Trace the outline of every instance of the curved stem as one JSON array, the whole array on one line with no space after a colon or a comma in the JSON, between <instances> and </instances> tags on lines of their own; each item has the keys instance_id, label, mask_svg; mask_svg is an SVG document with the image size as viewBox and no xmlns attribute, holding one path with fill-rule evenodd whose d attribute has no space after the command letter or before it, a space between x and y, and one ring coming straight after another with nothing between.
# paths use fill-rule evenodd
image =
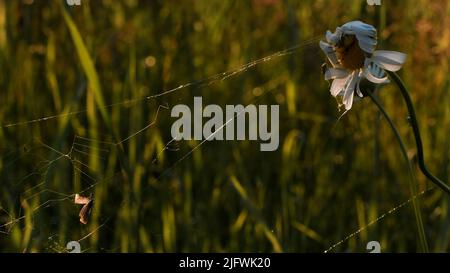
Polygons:
<instances>
[{"instance_id":1,"label":"curved stem","mask_svg":"<svg viewBox=\"0 0 450 273\"><path fill-rule=\"evenodd\" d=\"M418 124L415 113L414 107L410 96L405 86L399 76L395 72L387 71L386 71L390 77L396 84L399 88L406 103L408 109L415 138L417 149L418 157L418 161L419 167L423 174L427 177L436 185L449 195L450 195L450 187L438 178L433 175L427 168L425 164L423 150L423 146L420 133Z\"/></svg>"},{"instance_id":2,"label":"curved stem","mask_svg":"<svg viewBox=\"0 0 450 273\"><path fill-rule=\"evenodd\" d=\"M412 196L417 196L416 180L415 177L412 165L407 155L407 151L399 133L391 119L384 109L384 108L372 92L367 92L367 94L377 106L383 115L390 126L398 142L401 149L402 154L407 164L408 168L408 172L410 177L409 184ZM428 245L425 234L420 208L419 200L413 199L413 207L416 219L416 223L419 235L419 239L421 246L423 252L428 252Z\"/></svg>"}]
</instances>

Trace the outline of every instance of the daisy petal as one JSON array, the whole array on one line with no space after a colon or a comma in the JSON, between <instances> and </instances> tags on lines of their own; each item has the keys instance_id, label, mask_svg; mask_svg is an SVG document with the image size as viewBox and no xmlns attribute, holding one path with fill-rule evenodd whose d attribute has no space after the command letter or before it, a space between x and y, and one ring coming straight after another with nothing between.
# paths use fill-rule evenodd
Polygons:
<instances>
[{"instance_id":1,"label":"daisy petal","mask_svg":"<svg viewBox=\"0 0 450 273\"><path fill-rule=\"evenodd\" d=\"M358 79L356 86L356 92L358 96L362 98L363 96L363 95L360 89L360 80L359 81ZM359 79L362 79L361 78L361 77L363 73L361 72L359 72L358 75Z\"/></svg>"},{"instance_id":2,"label":"daisy petal","mask_svg":"<svg viewBox=\"0 0 450 273\"><path fill-rule=\"evenodd\" d=\"M338 66L339 64L333 48L330 44L326 43L327 42L320 41L319 44L320 48L322 49L333 66L334 67Z\"/></svg>"},{"instance_id":3,"label":"daisy petal","mask_svg":"<svg viewBox=\"0 0 450 273\"><path fill-rule=\"evenodd\" d=\"M328 30L326 33L326 39L328 43L335 44L339 41L340 37L340 33L339 27L337 27L335 33L332 33L332 32Z\"/></svg>"},{"instance_id":4,"label":"daisy petal","mask_svg":"<svg viewBox=\"0 0 450 273\"><path fill-rule=\"evenodd\" d=\"M330 80L338 78L343 78L348 77L349 73L348 74L347 70L338 68L328 68L326 72L325 73L325 80Z\"/></svg>"},{"instance_id":5,"label":"daisy petal","mask_svg":"<svg viewBox=\"0 0 450 273\"><path fill-rule=\"evenodd\" d=\"M352 21L343 25L342 28L345 31L351 30L352 31L356 34L356 32L357 32L362 35L376 37L376 29L372 26L361 21Z\"/></svg>"},{"instance_id":6,"label":"daisy petal","mask_svg":"<svg viewBox=\"0 0 450 273\"><path fill-rule=\"evenodd\" d=\"M377 40L376 40L371 37L365 36L361 36L357 34L356 35L359 46L362 50L368 53L373 53L375 49L377 44Z\"/></svg>"},{"instance_id":7,"label":"daisy petal","mask_svg":"<svg viewBox=\"0 0 450 273\"><path fill-rule=\"evenodd\" d=\"M353 101L355 86L359 78L357 74L357 72L353 72L350 77L351 77L350 81L347 86L345 90L343 100L343 104L345 105L345 109L347 110L351 109L353 102Z\"/></svg>"},{"instance_id":8,"label":"daisy petal","mask_svg":"<svg viewBox=\"0 0 450 273\"><path fill-rule=\"evenodd\" d=\"M359 47L364 51L368 53L373 53L377 44L377 33L376 29L372 26L364 23L360 21L353 21L343 25L342 28L346 34L351 34L355 35L358 41Z\"/></svg>"},{"instance_id":9,"label":"daisy petal","mask_svg":"<svg viewBox=\"0 0 450 273\"><path fill-rule=\"evenodd\" d=\"M392 51L378 50L373 53L373 55L371 59L384 69L391 71L398 71L402 66L406 60L406 54L400 52Z\"/></svg>"},{"instance_id":10,"label":"daisy petal","mask_svg":"<svg viewBox=\"0 0 450 273\"><path fill-rule=\"evenodd\" d=\"M363 69L363 73L366 78L370 81L377 84L388 83L389 81L387 77L379 78L373 75L367 67L364 67Z\"/></svg>"},{"instance_id":11,"label":"daisy petal","mask_svg":"<svg viewBox=\"0 0 450 273\"><path fill-rule=\"evenodd\" d=\"M331 95L335 97L342 91L345 86L345 84L347 81L348 77L344 78L337 78L333 80L330 90Z\"/></svg>"}]
</instances>

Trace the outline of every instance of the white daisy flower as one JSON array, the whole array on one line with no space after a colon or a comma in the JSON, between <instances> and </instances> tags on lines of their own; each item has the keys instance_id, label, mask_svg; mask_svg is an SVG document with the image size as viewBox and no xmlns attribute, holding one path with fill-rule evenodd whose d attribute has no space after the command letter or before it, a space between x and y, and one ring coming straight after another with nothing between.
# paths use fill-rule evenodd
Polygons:
<instances>
[{"instance_id":1,"label":"white daisy flower","mask_svg":"<svg viewBox=\"0 0 450 273\"><path fill-rule=\"evenodd\" d=\"M326 36L326 42L320 40L320 46L327 56L332 66L325 71L325 80L333 80L330 90L332 96L337 97L341 97L346 110L351 109L354 99L355 91L359 97L364 97L359 86L362 78L365 78L371 82L378 84L389 82L383 70L398 71L402 66L406 59L406 54L394 51L375 50L377 43L377 30L372 26L359 21L353 21L347 23L340 27L337 27L334 33L327 31Z\"/></svg>"}]
</instances>

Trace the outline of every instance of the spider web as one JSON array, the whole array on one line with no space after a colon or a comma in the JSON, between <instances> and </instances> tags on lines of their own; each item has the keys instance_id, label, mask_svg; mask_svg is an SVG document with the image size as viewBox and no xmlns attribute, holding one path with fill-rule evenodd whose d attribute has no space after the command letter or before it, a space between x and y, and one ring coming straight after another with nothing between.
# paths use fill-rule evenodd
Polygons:
<instances>
[{"instance_id":1,"label":"spider web","mask_svg":"<svg viewBox=\"0 0 450 273\"><path fill-rule=\"evenodd\" d=\"M323 251L324 253L328 253L344 243L358 235L365 230L384 219L386 217L396 212L416 199L421 197L435 188L430 188L420 192L412 197L401 203L384 213L380 215L374 219L370 221L365 225L357 230L344 237L343 239L332 245L330 247Z\"/></svg>"},{"instance_id":2,"label":"spider web","mask_svg":"<svg viewBox=\"0 0 450 273\"><path fill-rule=\"evenodd\" d=\"M24 203L44 194L54 195L31 210L31 215L22 214L22 208L19 209L18 217L14 217L1 206L0 211L7 215L10 220L0 225L0 234L9 235L14 225L37 213L43 209L48 208L56 203L65 202L72 204L75 194L86 194L99 184L109 181L122 172L122 170L115 173L110 177L96 177L95 170L91 169L87 163L92 155L102 162L106 162L111 151L118 148L122 144L144 132L156 124L162 111L169 109L169 104L158 105L153 118L147 125L128 136L116 142L103 141L78 135L74 135L72 144L66 152L58 150L38 139L34 141L32 148L28 150L26 154L35 154L39 158L35 168L32 172L20 178L11 178L18 181L18 185L37 176L40 182L24 191L21 195ZM110 104L103 108L109 108L134 105L138 103L155 100L164 96L181 91L189 87L203 87L227 80L235 76L245 72L254 67L282 57L294 54L308 46L315 44L320 40L321 35L284 50L279 51L262 58L252 61L234 69L212 75L203 79L182 84L177 87L151 95L130 99ZM70 164L75 178L79 179L84 186L77 192L65 192L47 187L41 188L47 184L47 176L55 166L64 162ZM329 252L358 234L408 204L414 199L424 195L428 190L420 193L397 206L370 222L365 226L350 234L340 241L328 248L325 252ZM87 109L52 115L29 120L9 123L1 126L7 128L30 125L87 113ZM191 156L193 152L199 148L234 119L245 111L241 111L235 114L233 118L228 120L211 135L200 142L163 171L157 179L160 179L181 162ZM156 163L161 155L166 152L179 152L179 141L171 139L164 146L162 150L158 151L152 162ZM102 219L100 224L85 233L81 238L77 239L78 243L85 240L101 229L107 227L108 221L114 215L108 215ZM56 252L67 252L66 248L57 242L58 235L54 234L48 237L48 245L45 249ZM52 155L44 159L39 153L31 153L36 149L44 149ZM254 103L276 88L269 88L251 102ZM94 109L101 110L100 106ZM82 251L89 251L89 248Z\"/></svg>"}]
</instances>

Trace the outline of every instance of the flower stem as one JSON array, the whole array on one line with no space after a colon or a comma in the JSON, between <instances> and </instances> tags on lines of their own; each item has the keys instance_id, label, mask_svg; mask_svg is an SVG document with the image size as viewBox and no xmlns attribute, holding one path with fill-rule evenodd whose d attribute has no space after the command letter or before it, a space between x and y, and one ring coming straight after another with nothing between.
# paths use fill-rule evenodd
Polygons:
<instances>
[{"instance_id":1,"label":"flower stem","mask_svg":"<svg viewBox=\"0 0 450 273\"><path fill-rule=\"evenodd\" d=\"M410 95L402 81L398 75L394 72L386 71L390 77L396 84L400 90L405 101L408 109L415 138L417 149L418 157L418 161L419 167L423 174L427 177L436 185L449 195L450 195L450 187L445 183L431 173L426 166L424 159L423 146L419 129L418 123L416 117L414 107Z\"/></svg>"},{"instance_id":2,"label":"flower stem","mask_svg":"<svg viewBox=\"0 0 450 273\"><path fill-rule=\"evenodd\" d=\"M416 180L415 177L412 165L407 155L407 151L398 131L395 126L393 122L386 112L381 104L372 92L367 92L367 94L377 106L389 124L400 146L402 154L407 164L408 168L408 172L410 177L409 182L410 189L412 196L417 196ZM428 252L428 244L426 239L425 232L423 224L422 217L420 210L420 204L419 200L415 199L413 201L413 206L419 237L420 244L423 252Z\"/></svg>"}]
</instances>

